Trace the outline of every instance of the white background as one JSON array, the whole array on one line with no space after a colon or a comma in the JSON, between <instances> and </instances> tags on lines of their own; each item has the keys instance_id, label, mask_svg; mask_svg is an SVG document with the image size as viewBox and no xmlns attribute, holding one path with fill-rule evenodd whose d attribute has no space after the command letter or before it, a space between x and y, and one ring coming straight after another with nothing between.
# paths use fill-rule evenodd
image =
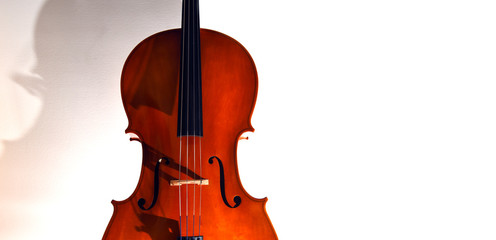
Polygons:
<instances>
[{"instance_id":1,"label":"white background","mask_svg":"<svg viewBox=\"0 0 496 240\"><path fill-rule=\"evenodd\" d=\"M256 131L239 145L239 168L244 187L255 197L269 197L267 210L280 239L337 239L341 240L370 239L392 240L403 239L496 239L496 5L491 1L443 1L439 0L393 1L327 1L201 0L201 25L227 34L238 40L250 51L258 68L260 82L258 99L252 121ZM113 212L110 200L123 200L135 189L141 165L140 143L129 142L124 130L128 123L121 104L119 85L122 64L134 46L150 34L180 26L180 0L91 0L5 0L0 2L0 239L100 239Z\"/></svg>"}]
</instances>

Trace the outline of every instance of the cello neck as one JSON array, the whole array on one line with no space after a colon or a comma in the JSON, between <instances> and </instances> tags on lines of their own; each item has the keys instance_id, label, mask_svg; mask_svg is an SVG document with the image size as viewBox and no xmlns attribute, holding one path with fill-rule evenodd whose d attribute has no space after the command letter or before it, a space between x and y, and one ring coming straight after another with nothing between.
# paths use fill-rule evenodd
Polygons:
<instances>
[{"instance_id":1,"label":"cello neck","mask_svg":"<svg viewBox=\"0 0 496 240\"><path fill-rule=\"evenodd\" d=\"M177 133L178 137L183 136L203 136L202 98L201 81L201 68L200 45L199 5L199 0L183 0L183 6L182 17L181 50L180 77L178 105L178 120Z\"/></svg>"}]
</instances>

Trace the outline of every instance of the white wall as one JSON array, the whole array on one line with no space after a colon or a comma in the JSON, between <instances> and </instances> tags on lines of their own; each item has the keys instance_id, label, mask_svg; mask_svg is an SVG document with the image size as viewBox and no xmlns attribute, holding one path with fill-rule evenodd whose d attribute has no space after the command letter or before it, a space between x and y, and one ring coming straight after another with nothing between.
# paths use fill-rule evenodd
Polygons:
<instances>
[{"instance_id":1,"label":"white wall","mask_svg":"<svg viewBox=\"0 0 496 240\"><path fill-rule=\"evenodd\" d=\"M257 65L260 79L258 100L252 122L257 131L240 144L239 169L245 188L256 197L269 196L267 209L280 239L495 239L496 213L496 67L496 5L491 1L290 1L232 1L210 0L201 2L201 27L221 31L237 39L249 50ZM134 190L141 165L140 146L123 134L128 123L120 101L119 82L122 64L133 47L144 38L156 32L179 26L180 0L135 1L131 0L90 1L68 0L4 0L0 5L0 239L100 239L112 213L111 199L124 199Z\"/></svg>"}]
</instances>

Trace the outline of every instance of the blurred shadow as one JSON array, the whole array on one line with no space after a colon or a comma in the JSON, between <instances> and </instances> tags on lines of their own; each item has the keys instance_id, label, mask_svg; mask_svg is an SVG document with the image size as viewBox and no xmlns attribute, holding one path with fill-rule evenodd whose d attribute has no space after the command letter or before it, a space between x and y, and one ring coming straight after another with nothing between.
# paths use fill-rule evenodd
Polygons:
<instances>
[{"instance_id":1,"label":"blurred shadow","mask_svg":"<svg viewBox=\"0 0 496 240\"><path fill-rule=\"evenodd\" d=\"M150 239L155 240L174 240L178 238L179 234L179 225L178 221L171 219L153 215L149 214L138 214L138 216L143 225L138 227L138 226L135 227L136 231L141 232L147 233L150 237Z\"/></svg>"},{"instance_id":2,"label":"blurred shadow","mask_svg":"<svg viewBox=\"0 0 496 240\"><path fill-rule=\"evenodd\" d=\"M115 110L117 105L121 105L119 83L122 66L127 56L135 45L151 34L171 28L176 28L180 26L181 1L173 0L153 0L147 1L125 0L48 0L42 7L37 20L33 39L37 64L33 70L40 78L18 74L13 75L13 80L31 94L42 97L43 107L37 121L28 133L19 140L6 142L4 153L0 160L0 202L10 205L10 211L1 213L0 218L11 220L8 236L17 236L22 231L32 231L36 239L50 238L37 233L33 229L41 228L43 219L48 218L48 214L62 214L60 209L46 210L41 213L27 213L23 206L33 206L52 207L49 202L65 202L69 197L63 195L78 191L69 183L63 183L68 180L82 182L77 185L84 185L84 177L95 173L81 173L81 169L90 169L92 164L96 170L103 161L117 161L117 159L104 159L98 152L120 151L112 146L106 136L110 135L106 131L115 125L116 121L122 121L125 117L123 109ZM67 219L59 218L59 222L67 222ZM35 218L26 223L27 218ZM123 124L122 133L126 130Z\"/></svg>"}]
</instances>

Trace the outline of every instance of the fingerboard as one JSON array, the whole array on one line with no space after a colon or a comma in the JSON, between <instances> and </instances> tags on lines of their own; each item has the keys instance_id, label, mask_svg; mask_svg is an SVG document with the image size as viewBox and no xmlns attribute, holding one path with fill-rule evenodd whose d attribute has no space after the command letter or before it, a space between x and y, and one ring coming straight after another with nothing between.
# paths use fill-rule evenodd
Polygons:
<instances>
[{"instance_id":1,"label":"fingerboard","mask_svg":"<svg viewBox=\"0 0 496 240\"><path fill-rule=\"evenodd\" d=\"M200 46L199 4L199 0L183 0L182 26L181 47L180 82L179 87L178 112L178 137L183 136L203 136L202 111L201 67Z\"/></svg>"}]
</instances>

